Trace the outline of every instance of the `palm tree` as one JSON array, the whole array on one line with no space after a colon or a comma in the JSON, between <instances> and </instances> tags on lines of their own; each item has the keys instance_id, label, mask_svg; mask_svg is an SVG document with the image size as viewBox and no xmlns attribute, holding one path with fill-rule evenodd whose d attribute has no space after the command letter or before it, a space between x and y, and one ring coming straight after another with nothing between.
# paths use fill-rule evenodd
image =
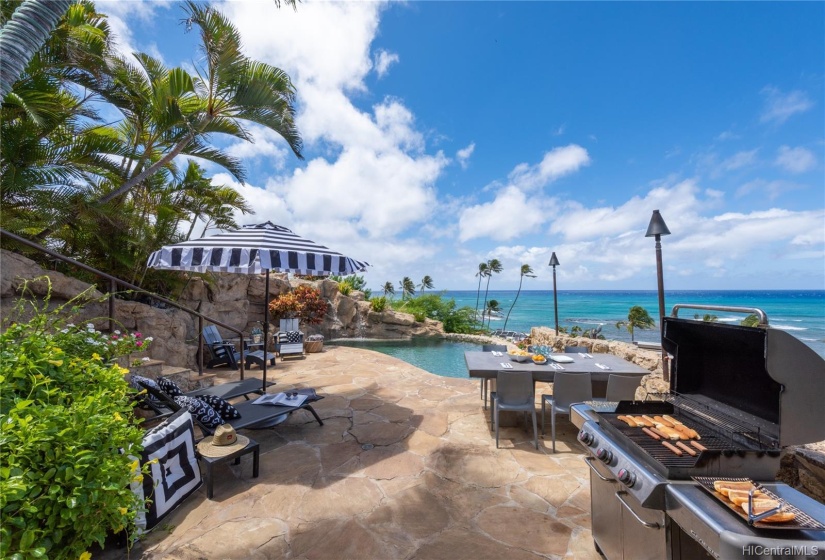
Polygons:
<instances>
[{"instance_id":1,"label":"palm tree","mask_svg":"<svg viewBox=\"0 0 825 560\"><path fill-rule=\"evenodd\" d=\"M483 262L478 264L478 271L475 276L479 278L479 282L477 292L477 300L475 308L475 316L478 317L478 313L480 294L480 287L482 279L487 276L488 270L488 264L485 262Z\"/></svg>"},{"instance_id":2,"label":"palm tree","mask_svg":"<svg viewBox=\"0 0 825 560\"><path fill-rule=\"evenodd\" d=\"M711 314L706 314L702 315L698 314L695 314L694 317L695 320L701 320L704 322L717 322L719 318L715 315Z\"/></svg>"},{"instance_id":3,"label":"palm tree","mask_svg":"<svg viewBox=\"0 0 825 560\"><path fill-rule=\"evenodd\" d=\"M639 306L634 306L630 308L627 321L621 321L617 322L616 327L619 328L626 327L631 336L631 341L634 342L634 331L636 328L641 329L648 329L655 326L655 321L643 307Z\"/></svg>"},{"instance_id":4,"label":"palm tree","mask_svg":"<svg viewBox=\"0 0 825 560\"><path fill-rule=\"evenodd\" d=\"M487 316L488 327L489 329L492 314L500 312L500 303L496 300L493 299L486 302L485 312Z\"/></svg>"},{"instance_id":5,"label":"palm tree","mask_svg":"<svg viewBox=\"0 0 825 560\"><path fill-rule=\"evenodd\" d=\"M134 91L117 82L103 92L104 97L123 110L125 106L134 108L131 97L136 94L150 102L143 111L126 113L128 124L145 133L141 141L142 153L136 153L127 163L128 176L121 185L100 197L99 202L108 202L123 195L171 162L177 155L182 154L209 159L225 167L241 181L245 179L240 163L221 150L207 144L207 139L216 134L223 134L250 141L251 136L241 123L246 122L259 124L281 135L298 158L302 159L302 142L294 121L295 111L295 90L288 75L276 67L252 60L243 55L240 35L235 27L223 14L212 8L189 0L185 3L189 16L187 23L197 25L201 31L201 40L207 65L193 76L180 67L168 71L160 62L145 54L136 55L142 68L138 71L121 58L112 58L113 71L122 79L130 78L142 88ZM161 156L153 161L146 158L149 148Z\"/></svg>"},{"instance_id":6,"label":"palm tree","mask_svg":"<svg viewBox=\"0 0 825 560\"><path fill-rule=\"evenodd\" d=\"M402 295L402 299L406 299L412 297L415 293L415 284L410 278L405 276L399 283Z\"/></svg>"},{"instance_id":7,"label":"palm tree","mask_svg":"<svg viewBox=\"0 0 825 560\"><path fill-rule=\"evenodd\" d=\"M422 293L427 289L432 289L434 288L434 284L432 279L429 275L425 275L422 279L421 283L419 287Z\"/></svg>"},{"instance_id":8,"label":"palm tree","mask_svg":"<svg viewBox=\"0 0 825 560\"><path fill-rule=\"evenodd\" d=\"M502 265L498 259L492 259L487 261L487 274L486 272L487 281L485 291L484 305L486 309L487 302L487 298L489 287L489 283L493 273L500 273L503 269Z\"/></svg>"},{"instance_id":9,"label":"palm tree","mask_svg":"<svg viewBox=\"0 0 825 560\"><path fill-rule=\"evenodd\" d=\"M388 281L383 285L383 290L384 296L390 295L394 295L395 294L395 290L393 285L392 282Z\"/></svg>"},{"instance_id":10,"label":"palm tree","mask_svg":"<svg viewBox=\"0 0 825 560\"><path fill-rule=\"evenodd\" d=\"M0 68L0 100L4 100L14 84L20 77L35 54L46 42L62 17L75 0L26 0L14 11L9 19L0 30L0 57L4 61Z\"/></svg>"},{"instance_id":11,"label":"palm tree","mask_svg":"<svg viewBox=\"0 0 825 560\"><path fill-rule=\"evenodd\" d=\"M502 330L506 330L507 323L509 319L510 314L514 307L518 299L521 290L524 276L525 277L533 278L537 277L532 273L534 272L531 267L527 264L522 264L520 271L520 281L518 290L515 298L507 314L504 325Z\"/></svg>"}]
</instances>

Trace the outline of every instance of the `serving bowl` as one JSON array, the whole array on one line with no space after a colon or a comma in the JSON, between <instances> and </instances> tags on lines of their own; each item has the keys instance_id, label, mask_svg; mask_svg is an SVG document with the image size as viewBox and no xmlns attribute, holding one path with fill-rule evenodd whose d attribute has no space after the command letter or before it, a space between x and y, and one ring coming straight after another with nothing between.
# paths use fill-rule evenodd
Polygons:
<instances>
[{"instance_id":1,"label":"serving bowl","mask_svg":"<svg viewBox=\"0 0 825 560\"><path fill-rule=\"evenodd\" d=\"M522 355L518 354L507 353L510 360L517 362L522 363L526 362L532 358L529 354Z\"/></svg>"}]
</instances>

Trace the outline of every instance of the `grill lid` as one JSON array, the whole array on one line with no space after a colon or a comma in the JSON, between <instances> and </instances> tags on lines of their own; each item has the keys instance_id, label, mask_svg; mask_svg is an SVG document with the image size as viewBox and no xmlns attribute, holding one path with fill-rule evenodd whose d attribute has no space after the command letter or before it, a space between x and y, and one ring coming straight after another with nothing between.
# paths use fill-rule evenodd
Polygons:
<instances>
[{"instance_id":1,"label":"grill lid","mask_svg":"<svg viewBox=\"0 0 825 560\"><path fill-rule=\"evenodd\" d=\"M825 440L825 360L803 342L783 331L769 327L763 311L736 308L675 305L671 316L663 318L662 341L664 349L675 358L671 363L671 390L686 395L717 409L722 413L758 428L764 436L775 440L779 446L796 445ZM678 310L683 307L755 313L763 319L763 326L755 327L678 318Z\"/></svg>"}]
</instances>

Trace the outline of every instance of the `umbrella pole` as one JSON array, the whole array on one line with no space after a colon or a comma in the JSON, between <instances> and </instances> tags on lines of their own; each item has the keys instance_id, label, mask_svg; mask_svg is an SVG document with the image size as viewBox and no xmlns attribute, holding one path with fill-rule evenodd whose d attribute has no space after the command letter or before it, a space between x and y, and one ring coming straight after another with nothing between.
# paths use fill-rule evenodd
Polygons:
<instances>
[{"instance_id":1,"label":"umbrella pole","mask_svg":"<svg viewBox=\"0 0 825 560\"><path fill-rule=\"evenodd\" d=\"M262 389L264 393L266 393L267 387L266 380L267 382L268 344L269 314L268 313L269 287L269 270L266 270L265 287L264 316L264 320L263 339L264 343L263 350L263 384Z\"/></svg>"}]
</instances>

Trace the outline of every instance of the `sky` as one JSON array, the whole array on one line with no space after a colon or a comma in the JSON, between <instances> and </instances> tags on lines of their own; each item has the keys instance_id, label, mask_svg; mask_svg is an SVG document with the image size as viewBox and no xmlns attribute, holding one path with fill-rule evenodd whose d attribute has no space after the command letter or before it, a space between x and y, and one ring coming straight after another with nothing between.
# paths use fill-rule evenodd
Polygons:
<instances>
[{"instance_id":1,"label":"sky","mask_svg":"<svg viewBox=\"0 0 825 560\"><path fill-rule=\"evenodd\" d=\"M672 234L662 238L665 289L825 289L825 2L325 2L305 1L295 10L268 0L213 2L239 28L247 55L287 71L297 88L297 124L305 145L301 162L278 135L253 125L254 144L215 136L211 142L243 160L249 176L241 185L225 169L201 161L216 184L233 186L254 205L255 215L236 216L239 224L271 221L371 265L364 277L375 291L408 275L417 283L428 274L440 290L476 289L478 264L497 257L504 269L491 280L491 289L517 289L521 264L529 264L537 277L524 279L525 290L552 287L551 253L558 255L558 289L657 289L654 239L644 237L653 210L659 209ZM203 66L196 32L185 33L183 4L159 0L95 3L109 17L122 52L144 52L190 70Z\"/></svg>"}]
</instances>

